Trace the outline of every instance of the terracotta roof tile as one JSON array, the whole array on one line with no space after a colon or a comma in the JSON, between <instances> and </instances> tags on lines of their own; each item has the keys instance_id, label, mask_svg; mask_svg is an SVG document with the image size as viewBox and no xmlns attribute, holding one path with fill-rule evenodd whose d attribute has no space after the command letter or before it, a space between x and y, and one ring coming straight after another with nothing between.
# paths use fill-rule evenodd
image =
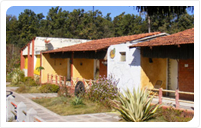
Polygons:
<instances>
[{"instance_id":1,"label":"terracotta roof tile","mask_svg":"<svg viewBox=\"0 0 201 128\"><path fill-rule=\"evenodd\" d=\"M43 52L44 53L49 53L60 52L64 52L81 51L96 51L108 48L111 45L113 45L128 42L126 41L131 41L139 39L150 36L160 34L160 32L154 32L150 33L146 33L133 35L117 37L108 38L93 40L88 42L75 45L65 47L56 49L54 50Z\"/></svg>"},{"instance_id":2,"label":"terracotta roof tile","mask_svg":"<svg viewBox=\"0 0 201 128\"><path fill-rule=\"evenodd\" d=\"M185 44L189 44L194 43L194 28L190 28L192 29L183 30L185 31L180 32L170 35L162 37L159 37L152 40L136 44L129 46L131 47L135 47L140 46L138 47L153 46L158 46L173 45Z\"/></svg>"}]
</instances>

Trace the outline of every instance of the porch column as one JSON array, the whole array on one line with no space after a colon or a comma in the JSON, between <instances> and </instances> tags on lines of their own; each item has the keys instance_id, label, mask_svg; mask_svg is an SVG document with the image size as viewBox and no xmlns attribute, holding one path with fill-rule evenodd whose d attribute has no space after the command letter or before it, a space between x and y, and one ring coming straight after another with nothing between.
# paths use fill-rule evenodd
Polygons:
<instances>
[{"instance_id":1,"label":"porch column","mask_svg":"<svg viewBox=\"0 0 201 128\"><path fill-rule=\"evenodd\" d=\"M25 59L23 55L23 50L21 50L21 59L20 57L21 61L20 65L21 63L21 70L24 69L25 65Z\"/></svg>"},{"instance_id":2,"label":"porch column","mask_svg":"<svg viewBox=\"0 0 201 128\"><path fill-rule=\"evenodd\" d=\"M30 58L31 60L30 55L30 42L28 45L28 68L27 75L29 78L30 74L30 69L31 62Z\"/></svg>"},{"instance_id":3,"label":"porch column","mask_svg":"<svg viewBox=\"0 0 201 128\"><path fill-rule=\"evenodd\" d=\"M40 52L40 67L42 67L42 52ZM42 70L40 70L40 84L42 81Z\"/></svg>"},{"instance_id":4,"label":"porch column","mask_svg":"<svg viewBox=\"0 0 201 128\"><path fill-rule=\"evenodd\" d=\"M179 106L179 89L176 89L175 94L175 98L176 108L179 108L180 104Z\"/></svg>"},{"instance_id":5,"label":"porch column","mask_svg":"<svg viewBox=\"0 0 201 128\"><path fill-rule=\"evenodd\" d=\"M34 62L34 55L35 57L34 52L34 38L32 41L32 67L31 68L32 72L31 76L34 77L34 65L35 67Z\"/></svg>"},{"instance_id":6,"label":"porch column","mask_svg":"<svg viewBox=\"0 0 201 128\"><path fill-rule=\"evenodd\" d=\"M73 74L73 63L74 53L72 51L70 63L71 67L70 72L71 70L71 85L73 85L73 80L72 82Z\"/></svg>"}]
</instances>

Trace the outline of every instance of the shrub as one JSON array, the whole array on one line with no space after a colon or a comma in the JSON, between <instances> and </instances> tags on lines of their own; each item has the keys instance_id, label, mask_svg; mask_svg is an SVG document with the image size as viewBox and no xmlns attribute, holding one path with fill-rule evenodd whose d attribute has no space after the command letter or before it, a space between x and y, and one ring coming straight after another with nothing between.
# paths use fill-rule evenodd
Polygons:
<instances>
[{"instance_id":1,"label":"shrub","mask_svg":"<svg viewBox=\"0 0 201 128\"><path fill-rule=\"evenodd\" d=\"M40 86L40 76L35 74L34 75L34 80L38 86L39 84Z\"/></svg>"},{"instance_id":2,"label":"shrub","mask_svg":"<svg viewBox=\"0 0 201 128\"><path fill-rule=\"evenodd\" d=\"M11 82L12 74L13 73L7 73L6 78L6 82Z\"/></svg>"},{"instance_id":3,"label":"shrub","mask_svg":"<svg viewBox=\"0 0 201 128\"><path fill-rule=\"evenodd\" d=\"M42 93L57 93L59 90L59 86L58 86L54 84L44 84L46 85L42 85L39 89Z\"/></svg>"},{"instance_id":4,"label":"shrub","mask_svg":"<svg viewBox=\"0 0 201 128\"><path fill-rule=\"evenodd\" d=\"M182 110L178 110L171 107L170 108L164 109L162 108L158 109L156 117L157 116L163 116L164 119L169 122L187 122L191 120L192 120L192 119L194 115L195 114L189 113L188 113Z\"/></svg>"},{"instance_id":5,"label":"shrub","mask_svg":"<svg viewBox=\"0 0 201 128\"><path fill-rule=\"evenodd\" d=\"M24 93L28 92L29 88L30 87L24 86L23 85L21 86L18 88L17 88L16 92L20 93Z\"/></svg>"},{"instance_id":6,"label":"shrub","mask_svg":"<svg viewBox=\"0 0 201 128\"><path fill-rule=\"evenodd\" d=\"M159 106L158 104L153 106L151 106L151 101L152 103L153 95L149 100L148 95L149 95L147 91L148 90L142 90L138 89L137 92L134 87L133 90L133 95L128 88L126 91L124 89L124 94L118 92L117 101L115 101L113 100L114 105L113 106L115 110L119 111L121 115L120 115L123 120L130 122L138 122L145 121L153 117L154 117L155 113Z\"/></svg>"},{"instance_id":7,"label":"shrub","mask_svg":"<svg viewBox=\"0 0 201 128\"><path fill-rule=\"evenodd\" d=\"M37 84L33 78L31 77L25 77L24 80L24 84L27 86L37 86Z\"/></svg>"},{"instance_id":8,"label":"shrub","mask_svg":"<svg viewBox=\"0 0 201 128\"><path fill-rule=\"evenodd\" d=\"M20 81L24 81L24 72L18 68L15 68L11 74L11 80L12 84L16 84Z\"/></svg>"},{"instance_id":9,"label":"shrub","mask_svg":"<svg viewBox=\"0 0 201 128\"><path fill-rule=\"evenodd\" d=\"M68 91L68 88L66 86L62 86L59 90L58 92L58 96L70 97L70 95Z\"/></svg>"},{"instance_id":10,"label":"shrub","mask_svg":"<svg viewBox=\"0 0 201 128\"><path fill-rule=\"evenodd\" d=\"M91 87L88 92L88 97L93 101L97 101L103 104L108 107L110 107L109 101L113 99L117 96L118 89L117 86L118 82L115 80L114 80L112 76L107 77L109 78L102 77L104 78L100 78L99 77L98 82L93 82Z\"/></svg>"}]
</instances>

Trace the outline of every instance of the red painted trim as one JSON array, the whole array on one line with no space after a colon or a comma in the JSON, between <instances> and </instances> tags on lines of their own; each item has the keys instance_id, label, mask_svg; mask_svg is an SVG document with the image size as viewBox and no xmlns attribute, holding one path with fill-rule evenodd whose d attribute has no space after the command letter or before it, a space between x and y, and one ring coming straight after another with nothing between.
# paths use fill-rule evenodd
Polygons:
<instances>
[{"instance_id":1,"label":"red painted trim","mask_svg":"<svg viewBox=\"0 0 201 128\"><path fill-rule=\"evenodd\" d=\"M30 42L28 45L28 77L34 77L34 38L32 41L32 55L30 55Z\"/></svg>"},{"instance_id":2,"label":"red painted trim","mask_svg":"<svg viewBox=\"0 0 201 128\"><path fill-rule=\"evenodd\" d=\"M37 118L34 119L38 122L43 122Z\"/></svg>"},{"instance_id":3,"label":"red painted trim","mask_svg":"<svg viewBox=\"0 0 201 128\"><path fill-rule=\"evenodd\" d=\"M32 43L32 75L34 78L34 55L35 57L34 50L34 43L35 43L33 38Z\"/></svg>"},{"instance_id":4,"label":"red painted trim","mask_svg":"<svg viewBox=\"0 0 201 128\"><path fill-rule=\"evenodd\" d=\"M12 105L17 108L17 105L15 103L11 102Z\"/></svg>"},{"instance_id":5,"label":"red painted trim","mask_svg":"<svg viewBox=\"0 0 201 128\"><path fill-rule=\"evenodd\" d=\"M23 50L21 50L21 59L20 57L21 61L20 65L22 66L20 66L22 71L23 68L24 70L25 64L25 59L23 55Z\"/></svg>"},{"instance_id":6,"label":"red painted trim","mask_svg":"<svg viewBox=\"0 0 201 128\"><path fill-rule=\"evenodd\" d=\"M30 42L28 45L28 70L27 68L28 72L27 70L27 75L29 78L30 74L30 62L31 64L30 59Z\"/></svg>"},{"instance_id":7,"label":"red painted trim","mask_svg":"<svg viewBox=\"0 0 201 128\"><path fill-rule=\"evenodd\" d=\"M175 95L176 108L179 108L180 104L179 106L179 90L177 89L176 88Z\"/></svg>"},{"instance_id":8,"label":"red painted trim","mask_svg":"<svg viewBox=\"0 0 201 128\"><path fill-rule=\"evenodd\" d=\"M58 85L58 82L57 75L55 75L55 79L56 83L54 84Z\"/></svg>"},{"instance_id":9,"label":"red painted trim","mask_svg":"<svg viewBox=\"0 0 201 128\"><path fill-rule=\"evenodd\" d=\"M66 77L64 77L64 87L66 87Z\"/></svg>"},{"instance_id":10,"label":"red painted trim","mask_svg":"<svg viewBox=\"0 0 201 128\"><path fill-rule=\"evenodd\" d=\"M162 88L159 88L159 104L162 104Z\"/></svg>"}]
</instances>

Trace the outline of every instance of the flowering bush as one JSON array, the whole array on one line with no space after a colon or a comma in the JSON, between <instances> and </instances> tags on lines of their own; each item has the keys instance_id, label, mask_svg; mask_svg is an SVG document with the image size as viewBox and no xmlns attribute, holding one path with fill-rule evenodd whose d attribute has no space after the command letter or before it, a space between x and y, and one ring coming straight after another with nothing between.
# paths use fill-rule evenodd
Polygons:
<instances>
[{"instance_id":1,"label":"flowering bush","mask_svg":"<svg viewBox=\"0 0 201 128\"><path fill-rule=\"evenodd\" d=\"M93 82L91 87L88 92L88 97L93 101L97 101L105 105L106 106L110 107L109 101L113 99L117 96L118 89L117 87L118 81L116 80L110 75L108 78L104 77L103 78L99 78L97 82Z\"/></svg>"}]
</instances>

